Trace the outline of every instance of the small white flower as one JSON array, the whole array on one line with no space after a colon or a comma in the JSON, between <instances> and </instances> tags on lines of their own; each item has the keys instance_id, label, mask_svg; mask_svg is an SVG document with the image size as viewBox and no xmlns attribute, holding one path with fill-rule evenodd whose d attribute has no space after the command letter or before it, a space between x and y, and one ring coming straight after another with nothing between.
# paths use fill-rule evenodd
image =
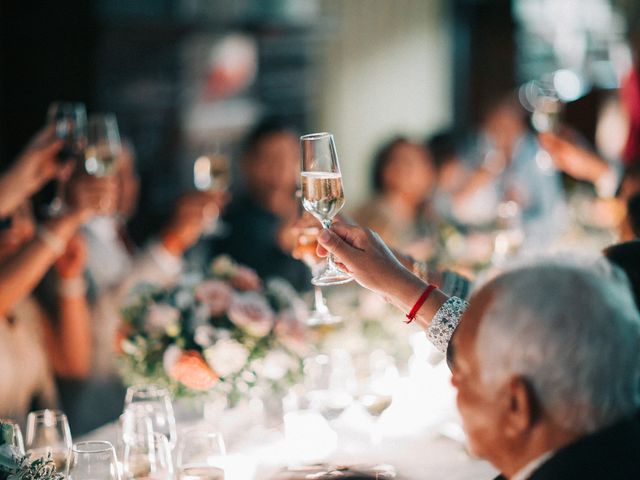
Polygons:
<instances>
[{"instance_id":1,"label":"small white flower","mask_svg":"<svg viewBox=\"0 0 640 480\"><path fill-rule=\"evenodd\" d=\"M177 307L181 309L185 309L190 306L193 301L193 297L188 290L181 289L176 293L175 298L175 303Z\"/></svg>"},{"instance_id":2,"label":"small white flower","mask_svg":"<svg viewBox=\"0 0 640 480\"><path fill-rule=\"evenodd\" d=\"M245 366L250 352L242 345L238 342L232 339L220 340L204 351L204 357L209 365L219 376L224 377L238 372Z\"/></svg>"},{"instance_id":3,"label":"small white flower","mask_svg":"<svg viewBox=\"0 0 640 480\"><path fill-rule=\"evenodd\" d=\"M213 345L216 335L216 330L212 326L208 325L203 325L196 327L194 337L194 342L203 348L207 348Z\"/></svg>"},{"instance_id":4,"label":"small white flower","mask_svg":"<svg viewBox=\"0 0 640 480\"><path fill-rule=\"evenodd\" d=\"M162 331L167 329L172 325L179 323L180 315L180 311L169 304L163 303L158 303L150 306L146 314L146 324L149 329L153 331L156 330Z\"/></svg>"},{"instance_id":5,"label":"small white flower","mask_svg":"<svg viewBox=\"0 0 640 480\"><path fill-rule=\"evenodd\" d=\"M275 350L269 352L264 359L263 366L263 373L265 377L271 380L279 380L283 378L291 368L295 366L290 356L279 350Z\"/></svg>"},{"instance_id":6,"label":"small white flower","mask_svg":"<svg viewBox=\"0 0 640 480\"><path fill-rule=\"evenodd\" d=\"M139 352L139 351L138 347L134 343L127 339L123 339L121 343L121 347L123 351L124 352L129 355L134 356Z\"/></svg>"}]
</instances>

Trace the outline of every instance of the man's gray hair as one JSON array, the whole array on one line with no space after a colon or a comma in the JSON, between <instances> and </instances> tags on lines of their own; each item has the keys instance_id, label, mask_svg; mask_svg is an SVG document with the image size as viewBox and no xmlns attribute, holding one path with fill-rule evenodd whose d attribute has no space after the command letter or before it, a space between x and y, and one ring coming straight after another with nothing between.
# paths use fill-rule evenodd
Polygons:
<instances>
[{"instance_id":1,"label":"man's gray hair","mask_svg":"<svg viewBox=\"0 0 640 480\"><path fill-rule=\"evenodd\" d=\"M640 405L640 314L635 306L625 275L610 264L579 266L572 262L546 261L502 274L487 285L494 292L479 328L476 349L483 378L489 385L496 385L512 375L521 375L528 381L546 413L558 424L572 431L586 433L597 430L635 412Z\"/></svg>"}]
</instances>

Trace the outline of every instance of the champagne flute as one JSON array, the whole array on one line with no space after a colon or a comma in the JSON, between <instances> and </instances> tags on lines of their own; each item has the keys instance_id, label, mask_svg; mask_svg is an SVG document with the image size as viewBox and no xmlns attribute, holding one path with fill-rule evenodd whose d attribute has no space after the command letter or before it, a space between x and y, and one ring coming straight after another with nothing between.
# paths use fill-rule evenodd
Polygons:
<instances>
[{"instance_id":1,"label":"champagne flute","mask_svg":"<svg viewBox=\"0 0 640 480\"><path fill-rule=\"evenodd\" d=\"M47 409L29 413L27 418L26 437L26 450L35 458L45 458L50 454L55 464L57 471L63 471L67 461L68 452L72 445L71 435L67 418L63 412L56 410L51 410Z\"/></svg>"},{"instance_id":2,"label":"champagne flute","mask_svg":"<svg viewBox=\"0 0 640 480\"><path fill-rule=\"evenodd\" d=\"M6 444L10 445L20 456L25 454L23 438L20 427L15 421L8 419L0 419L0 425L3 427L0 431L0 436L4 442Z\"/></svg>"},{"instance_id":3,"label":"champagne flute","mask_svg":"<svg viewBox=\"0 0 640 480\"><path fill-rule=\"evenodd\" d=\"M88 135L87 146L85 150L84 166L87 173L94 176L101 177L110 175L115 172L118 157L121 151L121 142L116 117L112 114L93 114L89 116L88 125Z\"/></svg>"},{"instance_id":4,"label":"champagne flute","mask_svg":"<svg viewBox=\"0 0 640 480\"><path fill-rule=\"evenodd\" d=\"M193 170L194 184L197 190L202 191L208 191L212 193L223 193L228 191L231 179L231 169L229 159L227 156L214 150L213 152L199 156L195 161ZM206 224L203 229L203 236L211 236L224 230L225 226L216 214L212 220L205 218Z\"/></svg>"},{"instance_id":5,"label":"champagne flute","mask_svg":"<svg viewBox=\"0 0 640 480\"><path fill-rule=\"evenodd\" d=\"M151 421L153 432L165 434L169 440L172 449L176 447L177 436L175 418L171 402L169 393L166 389L153 385L139 385L128 387L125 400L125 412L133 408L145 413Z\"/></svg>"},{"instance_id":6,"label":"champagne flute","mask_svg":"<svg viewBox=\"0 0 640 480\"><path fill-rule=\"evenodd\" d=\"M223 466L226 453L224 442L221 434L205 430L194 429L185 431L181 438L178 448L177 457L177 463L179 474L179 480L224 480L224 471Z\"/></svg>"},{"instance_id":7,"label":"champagne flute","mask_svg":"<svg viewBox=\"0 0 640 480\"><path fill-rule=\"evenodd\" d=\"M88 442L81 442L73 445L69 453L69 461L65 473L66 480L120 480L117 460L114 448L109 442L103 441L92 441Z\"/></svg>"},{"instance_id":8,"label":"champagne flute","mask_svg":"<svg viewBox=\"0 0 640 480\"><path fill-rule=\"evenodd\" d=\"M319 224L307 212L299 221L293 229L293 233L296 239L296 244L292 253L293 257L302 261L308 266L314 276L318 274L323 264L323 260L316 254L317 244L317 237L320 232ZM340 322L340 317L331 314L327 306L320 286L314 284L314 308L306 320L307 324L311 326L328 325L334 324Z\"/></svg>"},{"instance_id":9,"label":"champagne flute","mask_svg":"<svg viewBox=\"0 0 640 480\"><path fill-rule=\"evenodd\" d=\"M300 137L302 154L302 171L301 175L303 207L321 222L323 227L327 229L331 226L333 219L343 207L345 203L340 170L333 135L329 133L315 133ZM338 268L331 253L327 258L326 267L311 280L314 285L323 286L342 284L353 280L352 276Z\"/></svg>"},{"instance_id":10,"label":"champagne flute","mask_svg":"<svg viewBox=\"0 0 640 480\"><path fill-rule=\"evenodd\" d=\"M58 155L58 160L62 163L69 161L76 161L82 158L84 149L87 141L87 117L86 108L83 103L75 102L62 102L58 101L50 104L47 114L47 123L55 127L56 136L65 142ZM56 217L63 213L64 209L64 188L68 179L58 176L56 184L56 192L53 199L47 208L47 214L52 217Z\"/></svg>"}]
</instances>

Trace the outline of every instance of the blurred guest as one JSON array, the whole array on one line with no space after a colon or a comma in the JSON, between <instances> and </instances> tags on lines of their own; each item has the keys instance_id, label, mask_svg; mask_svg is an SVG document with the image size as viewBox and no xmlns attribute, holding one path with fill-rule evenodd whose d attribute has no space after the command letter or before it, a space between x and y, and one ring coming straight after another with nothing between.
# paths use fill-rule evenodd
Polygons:
<instances>
[{"instance_id":1,"label":"blurred guest","mask_svg":"<svg viewBox=\"0 0 640 480\"><path fill-rule=\"evenodd\" d=\"M87 375L90 368L91 342L89 326L89 310L86 298L86 290L82 275L85 259L85 247L82 237L77 235L78 227L98 211L109 211L111 199L115 198L114 184L107 179L88 178L75 184L69 208L60 216L36 227L29 202L25 201L13 212L0 234L0 372L0 416L22 421L34 404L41 406L55 406L56 396L52 373L64 378L81 378ZM58 294L59 306L54 319L30 294L54 261L59 281Z\"/></svg>"},{"instance_id":2,"label":"blurred guest","mask_svg":"<svg viewBox=\"0 0 640 480\"><path fill-rule=\"evenodd\" d=\"M632 196L627 203L627 211L625 221L627 227L626 231L628 232L622 240L640 239L640 192Z\"/></svg>"},{"instance_id":3,"label":"blurred guest","mask_svg":"<svg viewBox=\"0 0 640 480\"><path fill-rule=\"evenodd\" d=\"M509 95L494 104L490 104L484 117L481 128L480 152L483 156L482 163L472 176L468 178L463 189L457 193L457 202L462 202L475 213L479 209L491 211L491 194L496 208L499 202L512 201L518 206L529 247L541 248L559 234L565 220L564 197L560 175L552 166L545 164L540 147L536 137L527 126L524 111L514 95ZM466 217L474 217L472 213Z\"/></svg>"},{"instance_id":4,"label":"blurred guest","mask_svg":"<svg viewBox=\"0 0 640 480\"><path fill-rule=\"evenodd\" d=\"M211 256L225 253L231 255L235 260L252 268L263 278L278 277L286 279L298 290L308 290L310 277L307 268L301 261L293 259L288 252L292 246L286 240L289 227L295 222L300 201L295 197L300 175L300 154L297 134L289 127L274 120L267 119L255 127L247 138L241 162L242 190L232 201L222 221L229 227L228 235L211 243Z\"/></svg>"},{"instance_id":5,"label":"blurred guest","mask_svg":"<svg viewBox=\"0 0 640 480\"><path fill-rule=\"evenodd\" d=\"M428 246L424 242L424 236L428 234L431 215L431 199L436 179L436 172L433 160L424 147L403 137L397 137L383 145L375 156L373 166L372 185L374 192L374 197L368 201L355 212L354 217L360 225L374 229L390 246L405 251L410 251L413 255L423 258L428 255Z\"/></svg>"},{"instance_id":6,"label":"blurred guest","mask_svg":"<svg viewBox=\"0 0 640 480\"><path fill-rule=\"evenodd\" d=\"M175 210L158 238L150 242L146 247L139 249L131 241L126 229L126 222L134 213L137 207L139 182L135 169L135 161L132 147L126 143L118 159L118 169L114 179L117 183L119 194L116 215L95 217L85 225L84 231L88 246L87 272L92 288L93 297L91 331L95 346L91 362L91 374L89 379L83 383L67 386L63 399L74 431L82 433L98 427L117 418L122 412L125 389L118 374L115 355L120 319L120 311L127 295L136 284L145 282L162 285L168 285L176 281L183 270L183 255L199 238L206 223L212 215L217 215L224 202L219 196L206 192L192 192L184 194L177 201Z\"/></svg>"},{"instance_id":7,"label":"blurred guest","mask_svg":"<svg viewBox=\"0 0 640 480\"><path fill-rule=\"evenodd\" d=\"M439 349L443 344L449 350L458 405L471 450L477 455L487 459L502 472L501 478L540 480L553 478L624 479L640 477L640 399L638 395L640 380L640 313L634 304L626 280L614 269L579 266L571 262L543 262L501 274L475 292L458 328L450 323L450 312L445 312L433 337ZM428 332L432 329L431 308L426 307L433 297L438 304L443 300L442 293L427 286L400 265L383 243L371 232L339 224L330 231L325 229L319 237L322 248L318 253L329 251L366 287L383 295L425 326ZM599 356L593 356L593 345L598 345Z\"/></svg>"}]
</instances>

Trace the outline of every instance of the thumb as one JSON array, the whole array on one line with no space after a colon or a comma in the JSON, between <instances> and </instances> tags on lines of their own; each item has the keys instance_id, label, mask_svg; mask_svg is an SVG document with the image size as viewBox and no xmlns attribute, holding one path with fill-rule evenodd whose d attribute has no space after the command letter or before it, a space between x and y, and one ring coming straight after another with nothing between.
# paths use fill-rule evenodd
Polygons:
<instances>
[{"instance_id":1,"label":"thumb","mask_svg":"<svg viewBox=\"0 0 640 480\"><path fill-rule=\"evenodd\" d=\"M318 236L318 243L328 252L335 255L342 263L350 264L361 251L353 247L330 229L323 229L321 233Z\"/></svg>"}]
</instances>

